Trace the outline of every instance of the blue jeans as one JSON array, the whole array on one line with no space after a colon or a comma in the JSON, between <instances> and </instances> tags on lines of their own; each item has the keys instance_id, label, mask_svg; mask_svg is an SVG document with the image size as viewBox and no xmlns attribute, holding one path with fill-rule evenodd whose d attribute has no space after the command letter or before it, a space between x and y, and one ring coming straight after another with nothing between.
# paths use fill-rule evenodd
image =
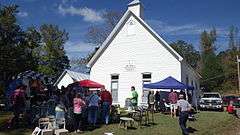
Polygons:
<instances>
[{"instance_id":1,"label":"blue jeans","mask_svg":"<svg viewBox=\"0 0 240 135\"><path fill-rule=\"evenodd\" d=\"M59 128L59 124L57 122L58 120L66 118L65 117L65 112L63 111L56 111L55 114L56 120L55 127L58 128Z\"/></svg>"},{"instance_id":2,"label":"blue jeans","mask_svg":"<svg viewBox=\"0 0 240 135\"><path fill-rule=\"evenodd\" d=\"M109 123L109 119L110 107L110 103L108 102L103 102L102 107L102 120L106 123L104 124L108 124Z\"/></svg>"},{"instance_id":3,"label":"blue jeans","mask_svg":"<svg viewBox=\"0 0 240 135\"><path fill-rule=\"evenodd\" d=\"M56 119L61 119L65 118L65 112L63 111L56 111L55 113Z\"/></svg>"},{"instance_id":4,"label":"blue jeans","mask_svg":"<svg viewBox=\"0 0 240 135\"><path fill-rule=\"evenodd\" d=\"M93 124L95 127L97 120L98 107L96 106L90 106L88 109L88 120L89 124Z\"/></svg>"},{"instance_id":5,"label":"blue jeans","mask_svg":"<svg viewBox=\"0 0 240 135\"><path fill-rule=\"evenodd\" d=\"M188 132L188 128L187 130L186 124L188 117L188 112L180 112L179 119L179 124L181 128L182 132L183 135L188 135L189 133Z\"/></svg>"}]
</instances>

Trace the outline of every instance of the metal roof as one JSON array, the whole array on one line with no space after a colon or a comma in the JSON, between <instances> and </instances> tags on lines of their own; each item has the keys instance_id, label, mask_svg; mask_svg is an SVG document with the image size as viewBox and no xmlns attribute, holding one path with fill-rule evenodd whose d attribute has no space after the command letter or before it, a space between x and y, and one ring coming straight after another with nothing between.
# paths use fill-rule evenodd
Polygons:
<instances>
[{"instance_id":1,"label":"metal roof","mask_svg":"<svg viewBox=\"0 0 240 135\"><path fill-rule=\"evenodd\" d=\"M87 74L76 72L69 70L64 70L64 71L54 84L54 86L57 86L58 84L62 79L65 75L66 74L68 74L74 81L78 81L87 79L91 78L89 76L89 74Z\"/></svg>"}]
</instances>

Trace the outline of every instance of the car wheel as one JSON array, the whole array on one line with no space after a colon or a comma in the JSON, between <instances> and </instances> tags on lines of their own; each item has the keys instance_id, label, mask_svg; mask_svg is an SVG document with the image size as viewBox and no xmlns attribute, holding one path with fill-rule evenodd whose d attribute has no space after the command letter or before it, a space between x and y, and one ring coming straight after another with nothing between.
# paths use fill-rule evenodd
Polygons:
<instances>
[{"instance_id":1,"label":"car wheel","mask_svg":"<svg viewBox=\"0 0 240 135\"><path fill-rule=\"evenodd\" d=\"M223 112L224 110L224 108L219 109L220 112Z\"/></svg>"}]
</instances>

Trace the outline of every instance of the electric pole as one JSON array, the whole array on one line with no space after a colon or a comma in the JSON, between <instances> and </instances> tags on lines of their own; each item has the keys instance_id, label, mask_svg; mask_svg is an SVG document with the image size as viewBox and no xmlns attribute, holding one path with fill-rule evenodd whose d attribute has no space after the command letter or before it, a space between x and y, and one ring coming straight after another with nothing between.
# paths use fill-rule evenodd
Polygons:
<instances>
[{"instance_id":1,"label":"electric pole","mask_svg":"<svg viewBox=\"0 0 240 135\"><path fill-rule=\"evenodd\" d=\"M239 64L240 61L237 54L237 62L238 76L238 89L237 93L240 93L240 77Z\"/></svg>"}]
</instances>

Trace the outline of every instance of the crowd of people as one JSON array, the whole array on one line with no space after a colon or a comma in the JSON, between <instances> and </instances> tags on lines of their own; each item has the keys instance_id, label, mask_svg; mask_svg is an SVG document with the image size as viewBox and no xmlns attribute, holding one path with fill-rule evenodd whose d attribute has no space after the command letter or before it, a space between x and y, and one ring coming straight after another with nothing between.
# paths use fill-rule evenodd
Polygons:
<instances>
[{"instance_id":1,"label":"crowd of people","mask_svg":"<svg viewBox=\"0 0 240 135\"><path fill-rule=\"evenodd\" d=\"M9 128L14 126L19 123L20 115L24 114L29 115L28 124L31 125L33 121L31 121L31 117L35 117L38 115L42 115L37 118L43 117L47 117L47 115L54 115L56 120L57 121L62 119L66 119L67 115L72 114L73 126L75 132L80 132L82 129L82 123L88 123L92 127L96 127L96 124L99 123L109 124L109 119L110 111L112 103L112 94L103 87L102 87L100 91L96 91L82 90L81 93L77 90L74 90L72 86L66 88L62 87L62 89L57 91L52 91L51 96L45 93L41 99L38 95L33 95L30 97L27 96L26 91L27 86L23 85L19 85L16 89L11 95L10 99L11 103L11 110L13 111L14 117L10 120L9 124ZM34 114L36 105L40 112L45 111L41 114ZM41 106L37 104L47 104L47 108L44 110ZM54 128L58 128L62 125L56 123ZM51 107L49 100L53 103ZM101 113L101 117L99 120L98 117ZM27 105L28 101L30 101L30 105ZM85 119L87 115L86 122Z\"/></svg>"},{"instance_id":2,"label":"crowd of people","mask_svg":"<svg viewBox=\"0 0 240 135\"><path fill-rule=\"evenodd\" d=\"M47 108L48 114L45 115L54 115L56 120L66 119L66 118L69 113L72 114L73 126L73 131L77 132L81 132L83 129L83 125L88 124L88 127L92 127L94 128L100 123L108 125L110 120L110 111L112 103L112 96L110 92L103 87L101 88L100 92L96 91L84 90L80 92L72 88L74 87L70 85L70 86L66 88L62 87L62 89L57 91L52 91L52 93L46 97L41 100L41 102L47 102L46 99L53 101L52 108ZM154 95L154 91L150 91L148 95L148 108L152 110L159 111L166 111L166 105L169 105L170 111L172 117L177 117L177 109L179 113L179 124L184 134L188 134L186 128L186 124L188 113L191 108L191 106L185 98L186 97L183 92L178 93L172 90L168 95L167 99L163 99L160 97L160 93L158 90ZM11 119L11 124L18 123L20 115L25 113L28 109L27 108L27 101L30 101L30 106L29 110L33 110L33 106L38 103L37 99L33 96L29 99L26 95L25 91L27 87L24 85L19 85L10 97L12 106L12 111L14 112L14 116L12 120ZM131 88L131 94L129 98L132 109L137 109L138 105L138 94L133 85ZM54 128L58 128L62 125L56 123ZM45 117L44 116L39 117ZM31 124L31 122L28 123Z\"/></svg>"},{"instance_id":3,"label":"crowd of people","mask_svg":"<svg viewBox=\"0 0 240 135\"><path fill-rule=\"evenodd\" d=\"M96 92L98 91L92 91L94 92L89 91L83 96L82 97L80 93L76 93L74 98L72 100L73 105L74 123L74 131L77 132L81 132L82 130L82 124L84 120L83 115L85 115L87 109L87 119L89 126L94 127L96 127L96 124L101 122L107 125L109 122L110 109L112 102L112 97L110 92L108 91L103 87L102 86L100 93ZM64 114L67 110L67 109L62 101L60 100L57 105L55 109L56 115L56 119L64 119ZM98 123L99 110L101 110L101 121L99 122Z\"/></svg>"},{"instance_id":4,"label":"crowd of people","mask_svg":"<svg viewBox=\"0 0 240 135\"><path fill-rule=\"evenodd\" d=\"M184 91L180 91L180 93L178 93L172 89L171 88L170 93L166 94L163 94L162 91L160 95L160 91L156 91L154 95L154 91L149 91L147 99L148 107L155 110L155 111L160 112L166 112L168 108L171 110L169 110L172 117L176 117L176 112L177 108L176 104L179 98L179 95L184 95L185 100L186 99L186 95ZM190 102L189 99L188 102ZM190 97L189 95L188 97ZM164 95L166 96L163 96Z\"/></svg>"},{"instance_id":5,"label":"crowd of people","mask_svg":"<svg viewBox=\"0 0 240 135\"><path fill-rule=\"evenodd\" d=\"M167 100L164 98L161 99L160 97L160 93L161 92L157 91L154 96L154 91L150 91L148 95L148 107L152 110L154 110L164 112L168 109L166 108L171 108L169 109L171 117L177 118L176 117L178 113L179 119L179 125L182 131L182 134L184 135L188 135L189 133L187 129L186 123L188 119L191 114L191 112L193 109L191 105L187 99L186 101L186 95L184 91L180 91L180 93L178 93L172 89L171 89L169 94L168 95ZM189 95L189 99L191 99L190 97Z\"/></svg>"}]
</instances>

